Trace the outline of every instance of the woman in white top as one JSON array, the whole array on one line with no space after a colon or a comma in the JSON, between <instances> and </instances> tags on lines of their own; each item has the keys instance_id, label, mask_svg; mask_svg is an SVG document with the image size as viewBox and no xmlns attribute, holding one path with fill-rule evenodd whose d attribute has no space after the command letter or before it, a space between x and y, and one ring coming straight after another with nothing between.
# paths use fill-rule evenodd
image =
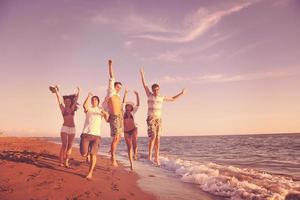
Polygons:
<instances>
[{"instance_id":1,"label":"woman in white top","mask_svg":"<svg viewBox=\"0 0 300 200\"><path fill-rule=\"evenodd\" d=\"M134 159L137 160L137 134L138 136L137 126L134 120L134 116L137 111L140 104L138 92L134 91L134 92L136 96L136 100L137 102L135 106L132 102L126 102L125 104L126 98L126 97L129 91L127 90L126 89L124 94L123 101L123 115L124 131L124 135L128 150L128 155L130 162L132 172L133 170L133 151L134 153Z\"/></svg>"},{"instance_id":2,"label":"woman in white top","mask_svg":"<svg viewBox=\"0 0 300 200\"><path fill-rule=\"evenodd\" d=\"M70 167L69 166L69 158L71 154L72 149L72 145L75 135L76 132L74 120L75 111L77 110L77 101L79 97L79 94L80 90L77 86L77 91L72 95L67 95L63 96L63 100L59 93L59 89L58 86L53 87L53 86L48 87L50 88L51 92L56 94L56 95L63 118L64 121L61 130L61 137L62 145L60 151L60 166Z\"/></svg>"}]
</instances>

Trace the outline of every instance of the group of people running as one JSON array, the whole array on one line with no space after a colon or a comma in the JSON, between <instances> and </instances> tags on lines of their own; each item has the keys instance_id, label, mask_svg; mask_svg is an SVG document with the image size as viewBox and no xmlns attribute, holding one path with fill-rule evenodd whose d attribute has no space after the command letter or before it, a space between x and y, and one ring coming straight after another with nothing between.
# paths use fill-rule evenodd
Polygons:
<instances>
[{"instance_id":1,"label":"group of people running","mask_svg":"<svg viewBox=\"0 0 300 200\"><path fill-rule=\"evenodd\" d=\"M97 155L101 140L101 124L103 119L110 124L110 134L112 138L110 153L111 153L111 162L114 167L118 166L116 158L116 152L117 146L123 133L127 146L131 170L133 170L133 159L138 160L138 154L137 139L138 131L134 116L140 105L140 101L138 92L134 91L136 98L136 104L126 101L126 97L129 91L126 89L122 101L120 96L120 92L122 88L122 83L116 81L111 60L108 61L109 71L109 83L107 93L102 105L98 96L95 96L90 92L84 102L83 106L86 117L82 133L80 137L80 152L86 159L89 164L89 171L86 178L91 179L94 168L96 164ZM152 162L152 157L153 147L155 150L155 156L154 163L159 166L160 164L159 157L160 137L162 129L161 109L163 101L173 101L185 93L184 89L178 94L172 97L161 96L159 92L160 88L159 84L153 84L150 90L146 83L143 68L140 72L142 83L148 98L147 129L149 140L149 149L148 159ZM61 97L58 86L50 86L50 90L56 94L58 102L64 121L61 131L61 137L62 145L60 151L60 166L65 167L70 167L69 160L72 150L72 145L76 132L74 120L74 116L78 106L77 102L80 92L79 87L74 94Z\"/></svg>"}]
</instances>

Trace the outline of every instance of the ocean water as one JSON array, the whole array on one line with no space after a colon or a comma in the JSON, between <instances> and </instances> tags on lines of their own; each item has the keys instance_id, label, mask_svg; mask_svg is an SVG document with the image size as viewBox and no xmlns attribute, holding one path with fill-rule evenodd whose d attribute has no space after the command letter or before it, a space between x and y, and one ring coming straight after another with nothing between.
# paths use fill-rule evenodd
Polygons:
<instances>
[{"instance_id":1,"label":"ocean water","mask_svg":"<svg viewBox=\"0 0 300 200\"><path fill-rule=\"evenodd\" d=\"M141 187L147 191L155 193L159 199L180 199L184 200L193 199L206 199L259 200L279 200L284 199L292 193L296 193L300 192L300 134L277 134L269 135L218 136L195 136L161 137L161 167L157 167L147 161L148 138L142 137L138 139L139 151L139 161L135 162L136 171L141 177L139 183ZM129 165L127 157L127 149L123 139L118 148L118 158L125 166ZM103 138L100 150L100 154L107 156L110 146L110 138ZM59 138L53 138L50 140L59 141ZM78 145L79 140L77 139L74 145ZM296 199L300 198L300 194Z\"/></svg>"}]
</instances>

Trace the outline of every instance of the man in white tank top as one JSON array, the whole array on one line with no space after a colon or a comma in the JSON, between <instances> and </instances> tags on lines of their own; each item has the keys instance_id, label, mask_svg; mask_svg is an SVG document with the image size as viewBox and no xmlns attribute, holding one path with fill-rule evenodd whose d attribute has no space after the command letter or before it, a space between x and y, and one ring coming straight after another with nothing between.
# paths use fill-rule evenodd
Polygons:
<instances>
[{"instance_id":1,"label":"man in white tank top","mask_svg":"<svg viewBox=\"0 0 300 200\"><path fill-rule=\"evenodd\" d=\"M94 168L96 164L97 154L100 145L101 139L101 126L102 118L104 117L107 122L108 120L108 113L102 110L99 106L100 101L98 96L93 96L90 92L84 103L84 109L86 116L86 117L83 130L81 135L80 146L80 152L82 156L87 157L90 165L89 170L89 171L86 177L87 179L91 179ZM89 102L91 102L92 106L91 107Z\"/></svg>"},{"instance_id":2,"label":"man in white tank top","mask_svg":"<svg viewBox=\"0 0 300 200\"><path fill-rule=\"evenodd\" d=\"M149 151L148 158L151 162L152 160L152 155L153 147L155 147L155 161L158 166L160 165L159 157L160 137L162 130L162 123L161 114L162 106L163 102L168 101L174 101L179 97L184 94L185 94L185 90L184 89L178 94L172 97L161 96L159 93L160 88L158 84L153 84L150 91L145 81L143 68L140 71L143 85L147 96L148 98L148 110L147 117L148 137L150 138L149 143Z\"/></svg>"}]
</instances>

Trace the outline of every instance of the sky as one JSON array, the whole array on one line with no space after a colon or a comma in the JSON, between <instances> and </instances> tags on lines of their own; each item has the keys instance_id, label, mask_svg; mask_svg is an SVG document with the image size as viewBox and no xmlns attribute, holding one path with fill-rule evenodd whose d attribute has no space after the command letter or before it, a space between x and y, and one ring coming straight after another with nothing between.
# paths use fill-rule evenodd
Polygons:
<instances>
[{"instance_id":1,"label":"sky","mask_svg":"<svg viewBox=\"0 0 300 200\"><path fill-rule=\"evenodd\" d=\"M90 0L53 0L49 1L31 0L0 0L0 88L1 94L0 113L0 131L4 131L7 135L26 136L58 136L63 120L55 97L48 89L48 85L59 84L61 94L72 94L78 85L81 89L81 95L78 102L82 105L89 91L104 99L108 82L108 71L107 60L112 59L116 77L127 89L139 91L142 105L136 115L140 136L146 136L147 99L139 75L139 68L144 67L147 84L159 83L161 87L161 94L167 96L175 95L185 88L186 94L174 102L166 102L163 106L163 136L276 133L300 132L300 14L300 0L165 0L161 1L131 0L102 1ZM76 113L75 120L78 138L82 129L85 117L82 107ZM109 126L104 122L102 128L104 137L109 136ZM128 99L135 102L135 96L130 92Z\"/></svg>"}]
</instances>

